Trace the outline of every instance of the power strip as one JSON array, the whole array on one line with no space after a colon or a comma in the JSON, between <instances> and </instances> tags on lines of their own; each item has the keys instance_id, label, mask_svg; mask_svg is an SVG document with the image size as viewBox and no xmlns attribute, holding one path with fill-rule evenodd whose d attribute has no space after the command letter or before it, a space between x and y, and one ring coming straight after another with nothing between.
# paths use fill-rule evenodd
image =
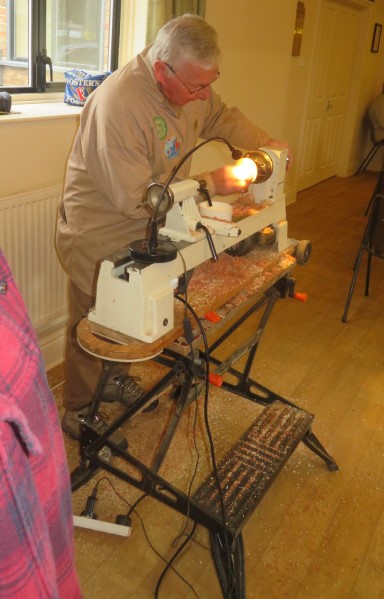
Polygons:
<instances>
[{"instance_id":1,"label":"power strip","mask_svg":"<svg viewBox=\"0 0 384 599\"><path fill-rule=\"evenodd\" d=\"M73 520L74 526L85 528L117 535L129 537L131 533L131 527L107 522L82 516L78 516L74 515Z\"/></svg>"}]
</instances>

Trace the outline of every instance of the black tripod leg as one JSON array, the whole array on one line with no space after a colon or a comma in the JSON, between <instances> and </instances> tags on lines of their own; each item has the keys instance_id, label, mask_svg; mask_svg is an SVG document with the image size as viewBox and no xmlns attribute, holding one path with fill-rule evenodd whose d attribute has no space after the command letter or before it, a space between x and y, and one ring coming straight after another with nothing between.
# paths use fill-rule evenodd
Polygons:
<instances>
[{"instance_id":1,"label":"black tripod leg","mask_svg":"<svg viewBox=\"0 0 384 599\"><path fill-rule=\"evenodd\" d=\"M357 277L361 262L363 252L364 248L362 244L357 257L354 268L354 272L349 292L342 319L342 322L346 322L349 309L352 297L356 282Z\"/></svg>"},{"instance_id":2,"label":"black tripod leg","mask_svg":"<svg viewBox=\"0 0 384 599\"><path fill-rule=\"evenodd\" d=\"M365 292L365 296L368 296L369 294L369 288L371 269L372 254L368 251L368 257L367 266L366 279Z\"/></svg>"},{"instance_id":3,"label":"black tripod leg","mask_svg":"<svg viewBox=\"0 0 384 599\"><path fill-rule=\"evenodd\" d=\"M212 553L222 592L223 599L246 599L245 586L245 564L244 545L241 532L234 541L231 550L227 545L225 537L222 533L210 531Z\"/></svg>"},{"instance_id":4,"label":"black tripod leg","mask_svg":"<svg viewBox=\"0 0 384 599\"><path fill-rule=\"evenodd\" d=\"M367 216L370 210L375 193L376 192L374 192L370 199L369 203L368 204L365 212L364 215Z\"/></svg>"},{"instance_id":5,"label":"black tripod leg","mask_svg":"<svg viewBox=\"0 0 384 599\"><path fill-rule=\"evenodd\" d=\"M359 174L362 170L365 170L370 162L374 157L380 146L380 144L377 144L373 146L372 147L368 154L360 165L358 169L355 174L355 175Z\"/></svg>"}]
</instances>

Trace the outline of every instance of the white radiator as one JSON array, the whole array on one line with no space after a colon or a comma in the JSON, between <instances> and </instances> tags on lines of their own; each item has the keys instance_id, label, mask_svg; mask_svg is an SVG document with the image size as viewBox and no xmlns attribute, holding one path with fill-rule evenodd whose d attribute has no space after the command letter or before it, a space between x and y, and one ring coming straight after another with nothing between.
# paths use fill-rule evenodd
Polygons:
<instances>
[{"instance_id":1,"label":"white radiator","mask_svg":"<svg viewBox=\"0 0 384 599\"><path fill-rule=\"evenodd\" d=\"M67 279L55 252L54 241L57 208L62 196L62 186L56 186L51 188L0 198L0 245L10 265L16 282L25 302L31 319L40 341L47 368L51 367L62 360L64 330L67 313Z\"/></svg>"}]
</instances>

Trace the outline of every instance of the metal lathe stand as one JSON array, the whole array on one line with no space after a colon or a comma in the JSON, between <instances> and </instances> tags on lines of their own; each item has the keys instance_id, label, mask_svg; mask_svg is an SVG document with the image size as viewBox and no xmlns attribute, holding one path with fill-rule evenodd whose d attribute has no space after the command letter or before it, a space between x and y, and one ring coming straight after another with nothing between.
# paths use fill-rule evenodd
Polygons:
<instances>
[{"instance_id":1,"label":"metal lathe stand","mask_svg":"<svg viewBox=\"0 0 384 599\"><path fill-rule=\"evenodd\" d=\"M91 324L85 318L78 327L78 340L83 349L103 359L104 369L86 422L82 428L80 447L81 463L71 474L73 491L78 489L93 476L97 469L101 468L209 529L212 553L224 598L245 599L245 581L244 548L242 531L249 518L297 446L301 442L323 460L330 471L338 470L337 464L324 448L312 431L313 415L252 380L250 375L260 340L273 308L278 299L288 297L292 287L291 268L281 270L275 269L270 277L266 279L257 292L244 290L244 301L233 309L233 302L222 305L220 323L213 325L203 321L203 326L209 324L208 339L214 335L214 340L202 345L202 332L198 329L192 345L185 343L179 333L173 339L167 338L154 347L140 343L140 353L145 345L149 358L167 367L167 373L117 418L101 436L89 426L100 405L112 363L134 361L136 343L117 344L101 338L91 330ZM234 445L190 497L159 475L159 470L169 449L180 420L185 410L205 388L208 372L223 376L222 389L262 406L262 411ZM112 434L168 387L173 389L174 412L150 466L144 464L128 451L121 451L109 438ZM258 324L249 325L249 336L233 353L223 360L216 359L215 354L225 341L257 312ZM107 446L131 467L127 471L101 459L97 454L103 446ZM242 357L246 357L242 368L236 366ZM207 365L202 372L201 363ZM201 375L196 381L196 372ZM225 321L232 323L225 327Z\"/></svg>"}]
</instances>

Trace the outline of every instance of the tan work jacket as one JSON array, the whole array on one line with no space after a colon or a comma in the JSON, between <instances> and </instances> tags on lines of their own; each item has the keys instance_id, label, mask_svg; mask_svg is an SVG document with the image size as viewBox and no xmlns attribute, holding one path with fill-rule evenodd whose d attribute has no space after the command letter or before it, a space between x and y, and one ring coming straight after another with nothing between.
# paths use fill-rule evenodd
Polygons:
<instances>
[{"instance_id":1,"label":"tan work jacket","mask_svg":"<svg viewBox=\"0 0 384 599\"><path fill-rule=\"evenodd\" d=\"M63 202L59 210L56 238L56 247L62 263L73 282L86 294L95 295L98 266L103 257L128 245L132 240L144 237L149 214L139 205L149 184L164 181L183 155L195 146L199 138L224 137L233 145L251 150L264 144L271 137L254 125L236 108L228 108L213 90L208 100L196 100L182 107L173 105L163 96L154 77L147 48L127 65L113 73L89 96L81 113L79 129L68 161ZM191 158L180 169L176 181L188 178Z\"/></svg>"}]
</instances>

